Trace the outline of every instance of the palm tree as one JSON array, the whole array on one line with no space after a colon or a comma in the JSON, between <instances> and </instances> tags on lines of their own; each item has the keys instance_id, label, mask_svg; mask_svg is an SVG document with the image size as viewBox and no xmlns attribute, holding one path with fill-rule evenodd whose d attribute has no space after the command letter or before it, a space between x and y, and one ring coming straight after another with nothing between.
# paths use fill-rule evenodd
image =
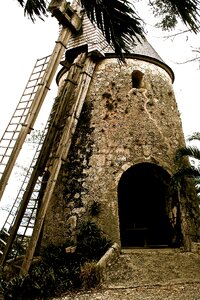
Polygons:
<instances>
[{"instance_id":1,"label":"palm tree","mask_svg":"<svg viewBox=\"0 0 200 300\"><path fill-rule=\"evenodd\" d=\"M194 181L194 183L199 200L200 202L200 149L196 146L192 146L188 145L190 146L186 146L179 149L178 150L176 154L176 161L181 164L181 165L178 171L174 174L173 178L176 182L180 182L182 178L186 177L187 178L192 178ZM194 132L188 139L189 142L194 141L200 141L200 133L198 132ZM190 163L188 166L188 162L184 162L184 157L190 158Z\"/></svg>"},{"instance_id":2,"label":"palm tree","mask_svg":"<svg viewBox=\"0 0 200 300\"><path fill-rule=\"evenodd\" d=\"M138 15L134 6L130 0L79 0L89 18L93 23L94 21L102 31L108 43L114 46L116 54L122 56L122 52L128 52L127 43L128 45L130 41L133 42L144 36L144 26L145 22ZM199 32L199 24L200 4L200 0L149 0L148 4L152 9L154 16L161 18L161 22L158 24L164 29L170 29L175 27L179 19L195 33ZM24 8L24 13L34 21L36 17L42 18L47 15L47 8L45 0L17 0L20 5Z\"/></svg>"}]
</instances>

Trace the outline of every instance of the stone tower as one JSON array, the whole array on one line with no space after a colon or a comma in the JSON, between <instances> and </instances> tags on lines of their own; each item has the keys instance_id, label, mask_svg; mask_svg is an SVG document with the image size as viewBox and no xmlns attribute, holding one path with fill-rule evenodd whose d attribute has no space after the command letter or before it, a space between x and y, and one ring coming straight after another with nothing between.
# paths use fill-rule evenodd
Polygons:
<instances>
[{"instance_id":1,"label":"stone tower","mask_svg":"<svg viewBox=\"0 0 200 300\"><path fill-rule=\"evenodd\" d=\"M172 70L163 61L146 40L132 47L130 55L126 55L126 64L120 64L113 51L105 42L98 29L85 18L83 22L83 30L82 34L71 39L62 68L57 77L58 89L58 94L62 91L70 65L78 54L84 51L95 61L96 65L72 142L67 160L63 162L56 188L45 219L43 234L43 246L50 243L61 244L69 238L75 239L77 227L83 218L90 218L90 207L100 207L100 213L92 218L109 238L125 247L177 246L184 245L189 251L191 247L191 242L199 240L199 214L198 205L193 191L188 184L185 192L169 189L172 174L177 170L174 161L175 152L179 147L184 145L184 139L180 117L175 99L172 85L174 77Z\"/></svg>"}]
</instances>

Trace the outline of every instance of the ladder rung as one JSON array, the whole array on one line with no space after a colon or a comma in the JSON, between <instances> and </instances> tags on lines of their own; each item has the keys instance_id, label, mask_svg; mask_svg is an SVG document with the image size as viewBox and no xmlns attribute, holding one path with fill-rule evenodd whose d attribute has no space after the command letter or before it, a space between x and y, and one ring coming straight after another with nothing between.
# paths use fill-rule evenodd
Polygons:
<instances>
[{"instance_id":1,"label":"ladder rung","mask_svg":"<svg viewBox=\"0 0 200 300\"><path fill-rule=\"evenodd\" d=\"M46 66L44 65L48 63L44 61L45 62L37 65L36 64L36 68L43 66ZM43 69L42 68L42 70L43 70Z\"/></svg>"},{"instance_id":2,"label":"ladder rung","mask_svg":"<svg viewBox=\"0 0 200 300\"><path fill-rule=\"evenodd\" d=\"M26 89L27 89L34 88L32 89L36 88L37 84L29 86L28 85Z\"/></svg>"},{"instance_id":3,"label":"ladder rung","mask_svg":"<svg viewBox=\"0 0 200 300\"><path fill-rule=\"evenodd\" d=\"M11 226L10 225L12 224L7 221L5 225ZM12 217L14 216L12 215L11 215Z\"/></svg>"},{"instance_id":4,"label":"ladder rung","mask_svg":"<svg viewBox=\"0 0 200 300\"><path fill-rule=\"evenodd\" d=\"M15 126L17 125L18 127L19 123L12 123L8 125L10 126L8 127ZM8 130L6 130L6 132L11 132ZM18 116L17 118L19 118Z\"/></svg>"},{"instance_id":5,"label":"ladder rung","mask_svg":"<svg viewBox=\"0 0 200 300\"><path fill-rule=\"evenodd\" d=\"M42 76L40 77L29 80L29 82L37 81L40 79L42 79ZM35 85L36 86L38 86L42 84L37 82L36 82Z\"/></svg>"},{"instance_id":6,"label":"ladder rung","mask_svg":"<svg viewBox=\"0 0 200 300\"><path fill-rule=\"evenodd\" d=\"M30 102L31 101L33 101L29 99L31 98L28 99L25 99L21 100L20 104L22 104L26 103L26 104ZM19 107L15 110L17 111L23 109L27 108L25 107L27 106L23 107L22 106L20 107ZM34 91L33 93L35 93Z\"/></svg>"},{"instance_id":7,"label":"ladder rung","mask_svg":"<svg viewBox=\"0 0 200 300\"><path fill-rule=\"evenodd\" d=\"M30 206L32 207L27 206L27 209L31 210L35 210L38 209L34 206Z\"/></svg>"},{"instance_id":8,"label":"ladder rung","mask_svg":"<svg viewBox=\"0 0 200 300\"><path fill-rule=\"evenodd\" d=\"M2 232L6 234L8 236L10 236L9 232L4 229L2 229Z\"/></svg>"},{"instance_id":9,"label":"ladder rung","mask_svg":"<svg viewBox=\"0 0 200 300\"><path fill-rule=\"evenodd\" d=\"M23 115L16 115L17 112L20 113L27 110L29 107L28 105L30 101L32 104L33 99L29 98L30 99L21 102L21 104L24 104L22 105L16 109L15 116L14 114L15 119L17 116L19 119L20 116L23 117Z\"/></svg>"},{"instance_id":10,"label":"ladder rung","mask_svg":"<svg viewBox=\"0 0 200 300\"><path fill-rule=\"evenodd\" d=\"M32 76L40 73L46 71L44 69L42 70L37 71L33 73L32 72ZM30 82L30 81L29 80L29 82Z\"/></svg>"},{"instance_id":11,"label":"ladder rung","mask_svg":"<svg viewBox=\"0 0 200 300\"><path fill-rule=\"evenodd\" d=\"M24 225L20 225L20 228L23 229L29 229L34 227L35 226L30 224L26 224Z\"/></svg>"},{"instance_id":12,"label":"ladder rung","mask_svg":"<svg viewBox=\"0 0 200 300\"><path fill-rule=\"evenodd\" d=\"M29 96L35 94L37 92L29 92L31 93L23 94L23 96ZM28 102L30 101L26 101L24 102Z\"/></svg>"},{"instance_id":13,"label":"ladder rung","mask_svg":"<svg viewBox=\"0 0 200 300\"><path fill-rule=\"evenodd\" d=\"M2 139L5 141L10 141L10 139L6 138Z\"/></svg>"},{"instance_id":14,"label":"ladder rung","mask_svg":"<svg viewBox=\"0 0 200 300\"><path fill-rule=\"evenodd\" d=\"M0 242L5 245L6 245L6 242L4 240L0 239Z\"/></svg>"}]
</instances>

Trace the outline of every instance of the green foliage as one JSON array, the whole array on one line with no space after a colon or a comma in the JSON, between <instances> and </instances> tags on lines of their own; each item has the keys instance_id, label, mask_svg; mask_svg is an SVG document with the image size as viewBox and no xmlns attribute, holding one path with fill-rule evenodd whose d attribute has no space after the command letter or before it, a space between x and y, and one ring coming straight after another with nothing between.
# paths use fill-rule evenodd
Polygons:
<instances>
[{"instance_id":1,"label":"green foliage","mask_svg":"<svg viewBox=\"0 0 200 300\"><path fill-rule=\"evenodd\" d=\"M101 203L97 202L98 201L93 201L89 208L89 214L93 217L98 216L101 210Z\"/></svg>"},{"instance_id":2,"label":"green foliage","mask_svg":"<svg viewBox=\"0 0 200 300\"><path fill-rule=\"evenodd\" d=\"M1 280L1 289L4 293L4 299L6 300L10 299L14 299L18 300L26 299L26 297L24 294L23 289L24 283L26 279L25 277L15 275L11 280L10 280L6 283L4 283L6 282Z\"/></svg>"},{"instance_id":3,"label":"green foliage","mask_svg":"<svg viewBox=\"0 0 200 300\"><path fill-rule=\"evenodd\" d=\"M199 30L199 4L200 4L199 0L154 0L149 2L153 10L155 17L161 18L161 22L157 24L165 30L171 29L175 27L178 22L178 19L181 19L185 25L189 27L193 32L197 33Z\"/></svg>"},{"instance_id":4,"label":"green foliage","mask_svg":"<svg viewBox=\"0 0 200 300\"><path fill-rule=\"evenodd\" d=\"M157 22L157 27L160 27L164 29L162 30L169 30L175 27L177 23L177 17L174 13L172 9L172 7L169 1L155 0L153 1L151 1L150 5L151 5L153 13L156 18L161 18L161 20L158 24Z\"/></svg>"},{"instance_id":5,"label":"green foliage","mask_svg":"<svg viewBox=\"0 0 200 300\"><path fill-rule=\"evenodd\" d=\"M84 261L84 257L87 257L87 259L92 260L97 260L105 253L105 249L107 250L110 245L111 245L111 241L106 238L102 233L102 232L93 221L88 220L81 223L78 234L77 235L77 251Z\"/></svg>"},{"instance_id":6,"label":"green foliage","mask_svg":"<svg viewBox=\"0 0 200 300\"><path fill-rule=\"evenodd\" d=\"M157 23L157 27L161 27L164 30L170 30L174 28L175 28L175 25L176 27L178 21L177 20L176 16L174 15L168 14L166 15L162 18L162 19L160 23Z\"/></svg>"},{"instance_id":7,"label":"green foliage","mask_svg":"<svg viewBox=\"0 0 200 300\"><path fill-rule=\"evenodd\" d=\"M77 250L73 253L66 253L65 249L67 245L57 246L51 245L43 250L41 254L41 259L34 263L31 267L28 275L24 277L11 274L9 279L6 270L2 271L0 278L0 288L4 295L4 300L13 299L18 300L47 299L58 296L67 291L80 288L82 283L85 288L90 286L94 287L100 281L98 273L95 268L96 263L109 247L111 242L107 240L95 223L87 221L80 224L79 232L77 238Z\"/></svg>"},{"instance_id":8,"label":"green foliage","mask_svg":"<svg viewBox=\"0 0 200 300\"><path fill-rule=\"evenodd\" d=\"M183 147L179 149L178 150L176 154L176 159L177 161L183 158L184 156L191 157L194 159L200 160L200 151L198 147L196 146L185 146L187 147Z\"/></svg>"},{"instance_id":9,"label":"green foliage","mask_svg":"<svg viewBox=\"0 0 200 300\"><path fill-rule=\"evenodd\" d=\"M3 281L1 288L2 288L4 295L5 300L10 299L25 299L29 300L36 299L48 299L51 297L60 295L62 293L75 288L80 287L80 281L79 277L81 264L80 263L80 258L75 254L66 254L64 246L60 247L51 246L46 249L44 255L39 262L33 265L30 270L28 276L25 277L19 276L12 277L8 282Z\"/></svg>"}]
</instances>

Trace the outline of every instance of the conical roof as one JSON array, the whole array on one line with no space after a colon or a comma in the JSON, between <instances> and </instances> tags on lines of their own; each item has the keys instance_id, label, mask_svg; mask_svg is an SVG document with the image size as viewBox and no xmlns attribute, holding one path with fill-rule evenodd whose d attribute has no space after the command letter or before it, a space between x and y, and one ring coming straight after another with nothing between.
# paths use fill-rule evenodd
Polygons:
<instances>
[{"instance_id":1,"label":"conical roof","mask_svg":"<svg viewBox=\"0 0 200 300\"><path fill-rule=\"evenodd\" d=\"M67 49L68 50L82 46L87 45L88 51L89 53L93 53L100 57L116 57L115 52L113 48L108 44L104 37L102 33L96 25L90 21L85 14L83 18L82 28L80 34L72 36L68 44ZM129 46L129 54L126 54L125 57L130 57L151 62L161 67L166 70L172 79L174 81L174 74L171 68L167 65L165 63L155 50L149 43L146 39L141 39L137 43Z\"/></svg>"}]
</instances>

